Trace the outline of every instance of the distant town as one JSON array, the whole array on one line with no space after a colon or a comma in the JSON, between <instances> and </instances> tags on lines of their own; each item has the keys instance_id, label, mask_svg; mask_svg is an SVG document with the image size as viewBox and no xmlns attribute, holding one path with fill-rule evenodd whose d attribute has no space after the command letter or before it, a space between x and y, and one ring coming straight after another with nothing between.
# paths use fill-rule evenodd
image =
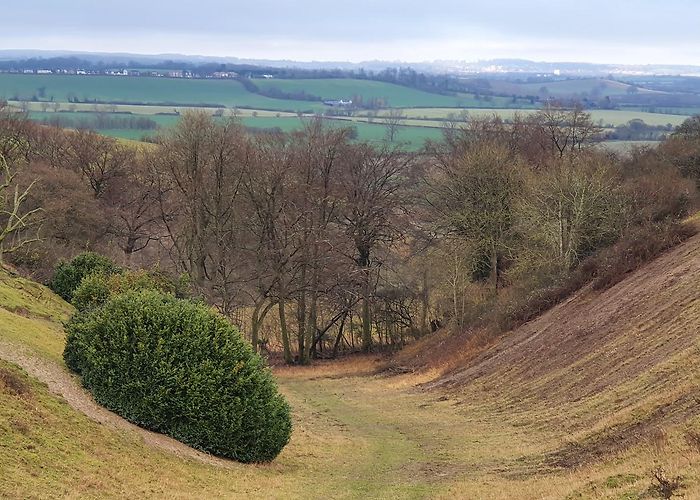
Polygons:
<instances>
[{"instance_id":1,"label":"distant town","mask_svg":"<svg viewBox=\"0 0 700 500\"><path fill-rule=\"evenodd\" d=\"M121 68L117 69L79 69L81 68L67 69L0 69L0 74L25 74L48 75L74 75L97 76L134 77L184 78L185 79L236 79L242 76L238 73L233 71L225 71L197 72L189 70L174 70L168 69L164 70L134 69ZM254 74L250 73L245 75L246 78L251 78L272 79L275 75L267 74Z\"/></svg>"}]
</instances>

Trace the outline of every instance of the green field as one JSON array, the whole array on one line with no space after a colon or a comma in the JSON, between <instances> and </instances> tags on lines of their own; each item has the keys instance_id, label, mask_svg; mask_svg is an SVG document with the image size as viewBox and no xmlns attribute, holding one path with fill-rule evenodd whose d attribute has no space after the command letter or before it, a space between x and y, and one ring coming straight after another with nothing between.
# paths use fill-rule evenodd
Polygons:
<instances>
[{"instance_id":1,"label":"green field","mask_svg":"<svg viewBox=\"0 0 700 500\"><path fill-rule=\"evenodd\" d=\"M123 118L146 118L155 122L161 127L168 127L177 123L180 117L176 115L146 115L136 114L114 113L101 113L87 112L65 113L42 112L33 111L28 114L32 120L50 123L54 120L63 120L77 122L85 121L86 122L92 122L98 115L110 117Z\"/></svg>"},{"instance_id":2,"label":"green field","mask_svg":"<svg viewBox=\"0 0 700 500\"><path fill-rule=\"evenodd\" d=\"M407 118L399 129L395 141L413 151L420 149L427 140L440 140L442 136L442 128L449 116L459 110L439 108L405 109ZM593 119L605 126L613 126L625 124L632 119L639 118L651 125L663 125L670 124L677 126L688 117L680 115L667 115L629 111L604 110L591 112ZM278 129L284 132L289 132L300 129L309 117L299 117L294 114L284 114L256 112L257 116L253 116L250 111L240 113L240 118L246 127L258 129ZM327 119L326 122L332 126L352 126L357 128L357 140L375 142L384 141L387 127L382 123L381 112L379 117L373 119L373 123L369 123L369 117L361 115L348 118ZM90 127L97 114L92 112L60 113L33 111L29 116L34 120L49 124L55 119L71 120L76 128L81 127ZM157 134L159 130L113 129L100 129L99 133L118 138L136 140ZM140 116L146 117L156 122L160 131L178 123L179 117L175 115L107 113L99 113L103 115L119 117ZM517 112L528 116L533 110L510 110L506 109L490 110L478 110L472 109L468 111L470 117L487 117L495 114L504 119L511 119Z\"/></svg>"},{"instance_id":3,"label":"green field","mask_svg":"<svg viewBox=\"0 0 700 500\"><path fill-rule=\"evenodd\" d=\"M95 113L103 115L146 117L156 122L160 130L171 127L179 120L178 114L193 106L213 114L222 112L220 106L226 106L223 116L238 115L247 127L259 129L278 129L287 132L301 128L300 115L310 116L330 110L320 102L269 98L249 91L239 82L231 80L198 80L163 78L60 75L28 75L0 74L0 97L9 98L12 105L28 109L33 120L48 123L59 117L64 126L76 128L94 127ZM262 90L277 89L287 94L304 93L326 99L351 99L361 95L364 100L383 99L390 107L403 108L406 118L395 140L410 150L419 150L427 139L439 140L444 122L458 117L465 112L471 117L498 116L508 121L517 113L527 116L536 109L524 109L530 102L503 97L476 97L471 94L441 95L383 82L352 79L260 79L253 82ZM650 126L680 125L689 115L652 113L637 109L619 110L592 110L593 121L607 128L623 125L634 119L641 119ZM378 112L358 111L352 118L342 117L329 121L332 125L347 126L349 120L356 127L359 140L382 141L387 130L381 119L388 110ZM626 92L626 85L618 82L594 79L549 82L548 88L563 92L584 92L593 88L605 89L616 92ZM156 134L158 130L102 129L103 134L124 139L138 140ZM526 94L538 83L521 84L492 80L492 85L508 85L520 87L513 93ZM68 99L86 101L95 100L100 102L70 103ZM58 104L57 111L53 111L51 99Z\"/></svg>"},{"instance_id":4,"label":"green field","mask_svg":"<svg viewBox=\"0 0 700 500\"><path fill-rule=\"evenodd\" d=\"M625 124L634 119L640 119L649 125L665 125L670 124L674 126L679 125L689 117L686 115L664 114L625 110L591 110L590 113L594 121L598 123L602 120L603 125L617 126ZM428 122L447 119L451 116L457 117L466 110L438 108L422 108L406 109L404 113L408 120L427 120ZM536 110L518 109L467 109L468 117L487 117L495 114L504 119L512 119L517 113L526 116L536 112ZM366 113L360 112L357 117L367 117ZM379 112L380 117L385 113ZM429 126L433 126L432 122Z\"/></svg>"},{"instance_id":5,"label":"green field","mask_svg":"<svg viewBox=\"0 0 700 500\"><path fill-rule=\"evenodd\" d=\"M420 149L428 139L437 140L441 139L441 130L442 123L438 121L430 122L433 126L429 126L427 122L416 120L407 122L405 126L400 127L394 141L413 151ZM121 139L140 140L145 136L152 136L157 134L161 131L177 124L180 116L172 115L145 115L117 113L99 113L104 116L122 118L132 116L137 117L144 116L158 123L158 129L154 130L124 129L98 129L101 134ZM241 113L240 120L246 127L263 130L279 129L284 132L290 132L302 128L304 120L309 120L311 117L301 117L291 114L284 114L278 117L271 113L253 116L249 113ZM357 140L373 142L383 141L386 133L386 128L379 119L376 123L335 119L327 119L326 123L330 126L337 127L355 127L357 131ZM70 120L75 128L92 128L97 113L89 112L61 113L33 111L29 113L30 119L43 123L52 124L52 120L59 118L63 120Z\"/></svg>"},{"instance_id":6,"label":"green field","mask_svg":"<svg viewBox=\"0 0 700 500\"><path fill-rule=\"evenodd\" d=\"M286 111L317 111L324 108L323 104L314 102L273 99L249 92L239 82L231 80L199 80L141 77L84 76L74 75L28 75L0 74L0 96L8 100L32 100L34 96L43 100L52 100L67 103L71 97L84 101L116 102L134 104L208 105L213 106L242 107Z\"/></svg>"},{"instance_id":7,"label":"green field","mask_svg":"<svg viewBox=\"0 0 700 500\"><path fill-rule=\"evenodd\" d=\"M263 79L254 81L255 85L262 90L268 90L277 89L283 92L291 94L303 92L326 100L351 99L355 96L360 96L366 101L370 99L381 99L386 103L386 107L399 107L403 108L424 107L461 108L467 107L488 108L512 106L512 99L508 98L498 97L487 99L477 99L473 94L442 95L384 82L352 79L296 79L292 80L276 79ZM527 104L522 101L517 101L519 107Z\"/></svg>"},{"instance_id":8,"label":"green field","mask_svg":"<svg viewBox=\"0 0 700 500\"><path fill-rule=\"evenodd\" d=\"M76 103L59 102L58 113L78 112L127 113L138 115L164 115L181 113L189 109L203 110L212 113L223 112L224 116L238 115L242 117L255 115L272 117L281 116L297 116L297 112L286 112L282 111L248 108L236 108L224 109L217 107L197 106L197 107L178 105L169 106L165 105L146 105L120 104L116 105L104 104ZM9 104L18 109L25 105L28 111L45 113L49 116L55 113L48 103L36 102L23 102L10 100Z\"/></svg>"},{"instance_id":9,"label":"green field","mask_svg":"<svg viewBox=\"0 0 700 500\"><path fill-rule=\"evenodd\" d=\"M168 112L177 105L202 106L222 106L293 112L300 111L316 112L328 108L319 102L270 98L247 91L240 82L231 80L196 80L148 77L128 77L61 75L30 75L0 74L0 97L13 101L57 101L65 109L69 106L68 102L76 99L85 103L78 106L92 106L92 102L155 105L163 105ZM528 101L499 97L487 97L477 98L471 94L441 95L388 83L366 80L345 79L273 80L254 80L259 89L268 90L275 88L287 93L298 93L302 92L325 99L349 99L355 96L361 96L365 99L381 99L391 107L497 108L502 107L531 107ZM33 103L32 107L39 107L40 103Z\"/></svg>"},{"instance_id":10,"label":"green field","mask_svg":"<svg viewBox=\"0 0 700 500\"><path fill-rule=\"evenodd\" d=\"M489 80L489 90L497 94L516 95L520 96L533 95L560 97L583 96L598 97L626 95L631 87L627 84L611 80L594 78L582 78L547 82L519 83L495 79ZM654 92L644 89L637 89L642 93L649 93Z\"/></svg>"}]
</instances>

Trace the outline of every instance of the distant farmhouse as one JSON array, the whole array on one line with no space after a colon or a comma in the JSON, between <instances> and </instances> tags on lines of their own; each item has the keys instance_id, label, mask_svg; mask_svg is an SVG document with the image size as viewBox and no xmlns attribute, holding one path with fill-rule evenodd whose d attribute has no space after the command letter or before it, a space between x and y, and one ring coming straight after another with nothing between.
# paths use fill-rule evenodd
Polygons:
<instances>
[{"instance_id":1,"label":"distant farmhouse","mask_svg":"<svg viewBox=\"0 0 700 500\"><path fill-rule=\"evenodd\" d=\"M338 100L327 100L323 101L324 104L331 107L348 107L352 106L353 102L352 100L345 100L342 99Z\"/></svg>"},{"instance_id":2,"label":"distant farmhouse","mask_svg":"<svg viewBox=\"0 0 700 500\"><path fill-rule=\"evenodd\" d=\"M238 73L231 71L219 71L211 74L212 79L213 78L222 79L234 79L238 77Z\"/></svg>"}]
</instances>

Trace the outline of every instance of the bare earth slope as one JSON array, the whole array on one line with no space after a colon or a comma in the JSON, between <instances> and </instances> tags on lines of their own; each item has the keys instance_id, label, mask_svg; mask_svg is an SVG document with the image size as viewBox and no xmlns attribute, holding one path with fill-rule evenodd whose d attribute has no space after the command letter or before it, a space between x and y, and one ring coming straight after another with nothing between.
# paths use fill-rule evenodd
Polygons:
<instances>
[{"instance_id":1,"label":"bare earth slope","mask_svg":"<svg viewBox=\"0 0 700 500\"><path fill-rule=\"evenodd\" d=\"M564 440L545 452L547 464L559 467L576 466L599 459L655 436L664 435L674 426L695 421L700 414L700 236L696 236L640 269L612 288L602 292L585 290L531 322L504 336L500 343L432 385L457 390L464 401L476 401L496 414L508 412L510 418L532 418L532 412L537 411L535 425L560 430Z\"/></svg>"}]
</instances>

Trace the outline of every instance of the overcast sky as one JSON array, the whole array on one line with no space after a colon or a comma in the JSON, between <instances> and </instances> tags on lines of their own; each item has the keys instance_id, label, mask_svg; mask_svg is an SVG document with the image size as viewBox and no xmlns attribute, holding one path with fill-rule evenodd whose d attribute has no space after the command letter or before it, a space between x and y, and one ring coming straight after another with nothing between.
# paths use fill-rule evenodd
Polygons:
<instances>
[{"instance_id":1,"label":"overcast sky","mask_svg":"<svg viewBox=\"0 0 700 500\"><path fill-rule=\"evenodd\" d=\"M642 64L647 63L700 64L700 0L694 0L443 0L355 0L344 2L329 0L168 0L20 0L4 6L0 36L0 49L59 49L97 52L168 53L274 59L356 61L379 59L416 62L443 59L470 61L495 58L524 58L536 60Z\"/></svg>"}]
</instances>

